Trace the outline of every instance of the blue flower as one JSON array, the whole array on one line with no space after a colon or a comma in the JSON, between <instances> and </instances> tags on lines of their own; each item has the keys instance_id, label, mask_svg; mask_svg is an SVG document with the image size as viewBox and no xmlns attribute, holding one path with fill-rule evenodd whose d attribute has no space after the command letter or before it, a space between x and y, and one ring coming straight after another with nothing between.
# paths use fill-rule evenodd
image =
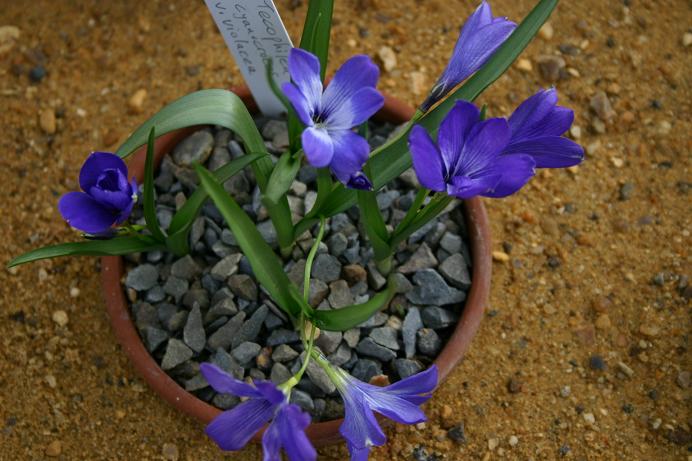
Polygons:
<instances>
[{"instance_id":1,"label":"blue flower","mask_svg":"<svg viewBox=\"0 0 692 461\"><path fill-rule=\"evenodd\" d=\"M378 67L367 56L357 55L350 58L338 69L331 82L324 91L320 75L320 63L316 56L301 49L295 48L290 51L288 62L292 82L283 83L282 89L292 105L301 121L306 127L301 136L302 145L308 162L316 168L329 167L340 181L350 187L360 189L369 189L373 186L361 170L369 156L370 148L366 140L354 132L353 128L365 122L383 106L384 98L375 88L379 75Z\"/></svg>"},{"instance_id":2,"label":"blue flower","mask_svg":"<svg viewBox=\"0 0 692 461\"><path fill-rule=\"evenodd\" d=\"M518 191L534 174L535 160L529 155L521 154L503 155L509 143L511 134L509 125L505 119L497 118L480 121L480 112L476 106L466 101L458 101L445 118L440 125L436 145L424 128L419 125L413 127L409 136L409 143L414 169L421 184L428 189L449 194L461 199L467 199L478 195L490 197L503 197Z\"/></svg>"},{"instance_id":3,"label":"blue flower","mask_svg":"<svg viewBox=\"0 0 692 461\"><path fill-rule=\"evenodd\" d=\"M253 386L234 378L215 365L208 363L202 363L199 370L216 392L231 394L242 397L249 397L246 401L232 409L222 413L207 426L206 433L222 450L238 450L244 447L263 426L271 420L262 438L264 461L281 461L281 449L283 448L291 461L315 461L317 454L304 431L310 423L310 416L296 405L288 403L287 396L272 383L268 381L255 381Z\"/></svg>"},{"instance_id":4,"label":"blue flower","mask_svg":"<svg viewBox=\"0 0 692 461\"><path fill-rule=\"evenodd\" d=\"M478 70L494 53L499 47L511 34L517 25L503 17L493 17L490 6L487 2L483 0L481 4L467 20L461 30L460 35L455 45L451 59L426 100L421 106L421 110L425 112L434 104L441 99L453 88Z\"/></svg>"},{"instance_id":5,"label":"blue flower","mask_svg":"<svg viewBox=\"0 0 692 461\"><path fill-rule=\"evenodd\" d=\"M336 377L335 384L343 399L345 407L345 416L344 421L340 428L340 432L347 442L352 461L358 461L367 460L369 451L372 446L380 446L385 443L386 437L379 425L373 411L402 424L415 424L426 420L425 413L418 407L430 398L438 380L437 367L434 365L425 371L409 377L386 387L378 387L359 381L340 369L334 369Z\"/></svg>"},{"instance_id":6,"label":"blue flower","mask_svg":"<svg viewBox=\"0 0 692 461\"><path fill-rule=\"evenodd\" d=\"M110 233L111 227L122 223L128 218L137 199L137 185L134 178L128 182L128 170L124 161L115 154L104 152L94 152L87 159L82 166L79 177L79 183L83 192L70 192L63 195L58 204L58 208L63 217L72 227L92 235L106 235Z\"/></svg>"},{"instance_id":7,"label":"blue flower","mask_svg":"<svg viewBox=\"0 0 692 461\"><path fill-rule=\"evenodd\" d=\"M584 151L580 145L569 139L561 136L570 128L574 118L573 110L563 107L557 106L558 97L556 89L552 88L547 90L541 90L520 104L509 118L509 125L511 132L511 138L503 153L507 155L520 154L530 155L536 161L536 167L543 168L554 168L574 166L584 159Z\"/></svg>"}]
</instances>

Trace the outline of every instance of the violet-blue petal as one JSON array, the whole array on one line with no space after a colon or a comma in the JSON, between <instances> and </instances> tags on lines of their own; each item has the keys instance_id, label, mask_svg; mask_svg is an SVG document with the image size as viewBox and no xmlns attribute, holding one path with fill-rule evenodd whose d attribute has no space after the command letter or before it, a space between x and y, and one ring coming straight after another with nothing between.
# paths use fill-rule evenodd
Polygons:
<instances>
[{"instance_id":1,"label":"violet-blue petal","mask_svg":"<svg viewBox=\"0 0 692 461\"><path fill-rule=\"evenodd\" d=\"M367 55L355 55L342 64L325 90L323 95L321 108L323 116L328 120L332 117L332 114L340 110L344 105L350 106L350 100L362 89L368 87L375 88L379 75L379 69ZM350 128L359 123L354 123L347 128Z\"/></svg>"},{"instance_id":2,"label":"violet-blue petal","mask_svg":"<svg viewBox=\"0 0 692 461\"><path fill-rule=\"evenodd\" d=\"M350 130L335 131L330 133L334 148L334 154L331 163L329 164L330 168L334 174L342 183L347 184L353 175L360 171L369 158L370 146L364 138Z\"/></svg>"},{"instance_id":3,"label":"violet-blue petal","mask_svg":"<svg viewBox=\"0 0 692 461\"><path fill-rule=\"evenodd\" d=\"M455 176L447 188L447 193L461 199L469 199L476 196L484 194L494 189L501 179L502 175L500 174L483 174L475 177L463 176Z\"/></svg>"},{"instance_id":4,"label":"violet-blue petal","mask_svg":"<svg viewBox=\"0 0 692 461\"><path fill-rule=\"evenodd\" d=\"M508 196L520 190L535 173L535 163L531 156L525 155L502 155L494 165L495 170L502 173L501 178L497 185L492 190L481 194L487 197L499 198Z\"/></svg>"},{"instance_id":5,"label":"violet-blue petal","mask_svg":"<svg viewBox=\"0 0 692 461\"><path fill-rule=\"evenodd\" d=\"M284 406L278 411L270 425L265 432L262 439L264 455L263 461L281 461L281 455L280 451L282 447L285 451L290 461L314 461L317 457L316 451L307 437L305 431L310 422L310 416L294 404L289 404Z\"/></svg>"},{"instance_id":6,"label":"violet-blue petal","mask_svg":"<svg viewBox=\"0 0 692 461\"><path fill-rule=\"evenodd\" d=\"M436 102L443 98L451 89L477 71L492 55L516 28L516 24L501 17L493 18L489 4L484 0L481 4L467 20L463 26L449 62L426 100L421 106L422 110L426 111Z\"/></svg>"},{"instance_id":7,"label":"violet-blue petal","mask_svg":"<svg viewBox=\"0 0 692 461\"><path fill-rule=\"evenodd\" d=\"M312 112L315 108L311 106L311 105L300 90L291 82L285 82L282 86L282 90L288 99L295 111L298 117L303 124L307 126L311 126L314 124L312 118Z\"/></svg>"},{"instance_id":8,"label":"violet-blue petal","mask_svg":"<svg viewBox=\"0 0 692 461\"><path fill-rule=\"evenodd\" d=\"M410 376L386 387L387 391L396 395L417 394L427 394L432 392L438 384L438 379L439 379L437 366L433 364L433 365L423 371Z\"/></svg>"},{"instance_id":9,"label":"violet-blue petal","mask_svg":"<svg viewBox=\"0 0 692 461\"><path fill-rule=\"evenodd\" d=\"M241 397L263 398L262 393L255 387L249 384L235 378L216 365L209 363L203 363L199 365L201 373L213 389L220 393L231 394Z\"/></svg>"},{"instance_id":10,"label":"violet-blue petal","mask_svg":"<svg viewBox=\"0 0 692 461\"><path fill-rule=\"evenodd\" d=\"M408 139L412 160L413 167L420 183L428 189L440 192L445 190L445 182L446 170L444 166L440 152L425 129L419 125L415 125L412 129Z\"/></svg>"},{"instance_id":11,"label":"violet-blue petal","mask_svg":"<svg viewBox=\"0 0 692 461\"><path fill-rule=\"evenodd\" d=\"M387 388L378 388L373 385L367 394L370 407L374 410L388 418L403 424L413 424L427 420L425 415L418 405L413 404L401 396L389 393Z\"/></svg>"},{"instance_id":12,"label":"violet-blue petal","mask_svg":"<svg viewBox=\"0 0 692 461\"><path fill-rule=\"evenodd\" d=\"M386 440L386 436L380 427L372 411L365 402L362 394L357 390L350 390L345 395L343 394L345 416L344 421L340 427L340 432L345 439L354 447L360 449L366 448L370 446L380 446L384 444Z\"/></svg>"},{"instance_id":13,"label":"violet-blue petal","mask_svg":"<svg viewBox=\"0 0 692 461\"><path fill-rule=\"evenodd\" d=\"M346 183L346 186L349 188L358 190L371 191L373 190L373 185L371 181L362 171L358 171L350 176L350 177Z\"/></svg>"},{"instance_id":14,"label":"violet-blue petal","mask_svg":"<svg viewBox=\"0 0 692 461\"><path fill-rule=\"evenodd\" d=\"M323 87L320 75L320 64L318 58L313 54L299 48L292 48L289 54L288 62L289 72L291 78L306 100L311 107L319 108L322 95Z\"/></svg>"},{"instance_id":15,"label":"violet-blue petal","mask_svg":"<svg viewBox=\"0 0 692 461\"><path fill-rule=\"evenodd\" d=\"M350 454L350 461L368 461L370 449L370 447L358 447L352 444L347 442L347 446Z\"/></svg>"},{"instance_id":16,"label":"violet-blue petal","mask_svg":"<svg viewBox=\"0 0 692 461\"><path fill-rule=\"evenodd\" d=\"M512 143L511 142L503 152L504 155L523 154L530 155L535 161L536 167L541 168L560 168L573 166L578 164L584 159L584 151L582 146L567 138L558 136L545 136Z\"/></svg>"},{"instance_id":17,"label":"violet-blue petal","mask_svg":"<svg viewBox=\"0 0 692 461\"><path fill-rule=\"evenodd\" d=\"M61 197L58 204L58 208L61 214L71 227L93 235L100 234L108 231L118 218L117 210L108 209L92 197L85 193L79 192L68 192Z\"/></svg>"},{"instance_id":18,"label":"violet-blue petal","mask_svg":"<svg viewBox=\"0 0 692 461\"><path fill-rule=\"evenodd\" d=\"M516 136L531 129L551 112L557 103L558 99L557 93L554 87L546 90L540 90L525 100L517 107L509 118L509 123L512 131L512 135Z\"/></svg>"},{"instance_id":19,"label":"violet-blue petal","mask_svg":"<svg viewBox=\"0 0 692 461\"><path fill-rule=\"evenodd\" d=\"M325 167L330 164L334 155L334 147L332 139L326 129L314 127L307 127L303 132L301 136L302 146L308 161L311 165L317 168Z\"/></svg>"},{"instance_id":20,"label":"violet-blue petal","mask_svg":"<svg viewBox=\"0 0 692 461\"><path fill-rule=\"evenodd\" d=\"M112 169L121 172L124 177L127 178L128 171L125 163L121 158L114 154L106 152L93 152L85 161L80 171L79 180L80 186L83 191L88 192L97 182L102 173L106 170Z\"/></svg>"},{"instance_id":21,"label":"violet-blue petal","mask_svg":"<svg viewBox=\"0 0 692 461\"><path fill-rule=\"evenodd\" d=\"M457 101L453 107L444 118L440 125L437 138L439 148L445 167L445 171L454 171L457 164L466 139L471 129L480 119L480 110L473 104L466 101Z\"/></svg>"},{"instance_id":22,"label":"violet-blue petal","mask_svg":"<svg viewBox=\"0 0 692 461\"><path fill-rule=\"evenodd\" d=\"M467 136L463 151L456 166L456 170L452 172L452 176L466 176L475 178L483 175L484 170L491 166L493 161L506 146L510 138L510 131L506 120L501 118L491 118L478 123L472 127Z\"/></svg>"},{"instance_id":23,"label":"violet-blue petal","mask_svg":"<svg viewBox=\"0 0 692 461\"><path fill-rule=\"evenodd\" d=\"M128 207L133 201L133 192L126 176L117 170L111 169L104 171L99 177L95 185L85 191L94 198L105 206L109 206L117 210L122 210Z\"/></svg>"},{"instance_id":24,"label":"violet-blue petal","mask_svg":"<svg viewBox=\"0 0 692 461\"><path fill-rule=\"evenodd\" d=\"M373 87L364 87L355 92L350 98L344 99L340 105L329 111L325 110L326 118L326 123L330 130L350 129L365 122L383 106L384 102L384 97Z\"/></svg>"},{"instance_id":25,"label":"violet-blue petal","mask_svg":"<svg viewBox=\"0 0 692 461\"><path fill-rule=\"evenodd\" d=\"M255 433L259 431L271 418L275 410L275 406L265 399L255 398L251 398L232 409L222 413L218 416L206 427L205 432L222 450L238 450L244 447L248 443Z\"/></svg>"}]
</instances>

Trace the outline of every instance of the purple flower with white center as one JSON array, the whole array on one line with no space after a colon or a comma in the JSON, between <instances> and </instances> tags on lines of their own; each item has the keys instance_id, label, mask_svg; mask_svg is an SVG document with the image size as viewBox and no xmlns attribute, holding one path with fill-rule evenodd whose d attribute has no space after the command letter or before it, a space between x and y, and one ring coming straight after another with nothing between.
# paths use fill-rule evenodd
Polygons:
<instances>
[{"instance_id":1,"label":"purple flower with white center","mask_svg":"<svg viewBox=\"0 0 692 461\"><path fill-rule=\"evenodd\" d=\"M306 127L301 136L302 145L308 162L316 168L329 167L338 179L347 186L358 189L372 189L372 184L361 170L369 156L370 148L366 140L354 132L353 128L365 122L384 105L384 97L375 89L379 75L379 68L366 55L356 55L347 60L337 71L330 83L324 91L320 75L320 63L316 56L299 48L295 48L290 51L288 62L292 82L283 83L282 89L294 108L300 120Z\"/></svg>"},{"instance_id":2,"label":"purple flower with white center","mask_svg":"<svg viewBox=\"0 0 692 461\"><path fill-rule=\"evenodd\" d=\"M558 97L556 89L552 88L547 90L541 90L520 104L509 119L509 125L511 132L511 137L508 145L503 152L507 155L518 154L528 154L535 160L537 168L555 168L572 166L582 162L584 155L583 147L571 140L562 136L570 127L574 118L574 112L568 108L557 106Z\"/></svg>"},{"instance_id":3,"label":"purple flower with white center","mask_svg":"<svg viewBox=\"0 0 692 461\"><path fill-rule=\"evenodd\" d=\"M480 112L476 106L466 101L458 101L450 111L440 125L436 145L423 127L419 125L414 126L409 137L409 142L414 168L421 184L428 189L449 194L461 199L466 199L479 195L490 197L503 197L518 191L534 174L535 162L531 156L523 154L503 155L511 136L509 124L502 117L480 121Z\"/></svg>"},{"instance_id":4,"label":"purple flower with white center","mask_svg":"<svg viewBox=\"0 0 692 461\"><path fill-rule=\"evenodd\" d=\"M109 234L113 226L121 224L128 218L137 199L137 185L135 179L128 181L128 169L123 160L115 154L104 152L94 152L86 160L81 169L79 177L79 183L83 192L70 192L63 195L58 204L58 208L63 217L72 227L91 235L105 235Z\"/></svg>"},{"instance_id":5,"label":"purple flower with white center","mask_svg":"<svg viewBox=\"0 0 692 461\"><path fill-rule=\"evenodd\" d=\"M455 45L452 56L441 76L420 108L424 113L434 104L441 99L453 88L478 70L493 54L497 49L511 34L517 25L503 17L493 17L490 5L484 0L462 27L459 37Z\"/></svg>"},{"instance_id":6,"label":"purple flower with white center","mask_svg":"<svg viewBox=\"0 0 692 461\"><path fill-rule=\"evenodd\" d=\"M287 395L270 382L259 380L254 382L254 386L236 379L215 365L203 362L200 366L200 371L213 389L220 393L232 394L241 397L249 397L246 401L232 409L222 413L207 426L206 433L222 450L241 450L263 426L271 420L262 438L264 461L281 461L281 447L285 451L291 461L314 461L318 455L304 432L310 421L310 416L294 404L289 404Z\"/></svg>"},{"instance_id":7,"label":"purple flower with white center","mask_svg":"<svg viewBox=\"0 0 692 461\"><path fill-rule=\"evenodd\" d=\"M380 387L361 382L340 369L334 369L334 382L343 399L345 407L345 417L339 431L346 440L351 456L351 461L367 461L370 447L384 445L386 437L379 425L373 411L402 424L415 424L426 420L426 416L419 406L429 399L438 381L438 368L434 365L427 370L385 387Z\"/></svg>"}]
</instances>

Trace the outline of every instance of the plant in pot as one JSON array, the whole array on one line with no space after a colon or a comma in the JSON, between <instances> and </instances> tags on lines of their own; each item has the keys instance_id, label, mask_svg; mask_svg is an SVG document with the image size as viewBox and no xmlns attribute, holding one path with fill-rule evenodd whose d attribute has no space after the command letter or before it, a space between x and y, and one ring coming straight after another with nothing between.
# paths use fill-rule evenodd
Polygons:
<instances>
[{"instance_id":1,"label":"plant in pot","mask_svg":"<svg viewBox=\"0 0 692 461\"><path fill-rule=\"evenodd\" d=\"M314 445L330 442L340 432L354 459L366 459L371 447L385 444L380 417L408 425L426 420L420 407L464 352L479 323L487 290L489 236L480 197L501 198L519 191L537 169L575 166L583 159L583 148L562 136L572 123L573 111L557 105L556 89L540 90L520 104L508 118L490 117L471 102L509 67L553 10L557 1L541 0L520 25L493 15L485 0L467 19L446 69L416 111L403 109L377 91L378 68L367 56L357 55L344 62L324 86L332 1L310 1L301 44L289 52L288 65L291 80L280 85L272 80L271 62L266 62L268 82L286 110L286 130L273 133L268 121L251 117L249 97L224 90L200 90L171 103L137 129L114 154L96 151L87 158L78 177L82 191L65 193L58 205L61 215L87 240L37 249L16 258L10 265L65 255L102 255L107 304L119 338L145 378L160 393L183 410L209 423L206 432L224 450L239 450L253 438L262 441L266 459L279 459L282 448L291 460L316 459ZM368 120L382 109L391 121L403 125L394 131ZM124 287L128 294L141 340L125 307ZM122 287L123 255L136 266L129 271ZM122 159L146 144L128 168ZM344 417L311 425L311 419L327 415ZM465 232L474 249L472 259L462 238ZM456 207L462 200L467 220ZM469 302L460 307L470 287ZM442 338L450 338L441 353ZM474 265L470 281L467 264Z\"/></svg>"}]
</instances>

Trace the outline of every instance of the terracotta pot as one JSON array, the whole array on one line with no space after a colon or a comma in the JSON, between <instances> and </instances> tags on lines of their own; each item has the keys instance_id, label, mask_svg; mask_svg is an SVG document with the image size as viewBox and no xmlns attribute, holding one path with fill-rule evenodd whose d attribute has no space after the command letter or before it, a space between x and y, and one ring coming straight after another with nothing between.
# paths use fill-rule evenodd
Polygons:
<instances>
[{"instance_id":1,"label":"terracotta pot","mask_svg":"<svg viewBox=\"0 0 692 461\"><path fill-rule=\"evenodd\" d=\"M145 347L135 327L121 281L124 274L123 258L110 256L101 259L102 287L107 309L117 338L140 375L159 395L180 411L195 418L204 423L208 423L222 411L187 392L161 369ZM464 202L465 217L470 241L473 262L472 273L472 284L460 319L452 335L435 361L439 371L440 380L445 378L466 353L482 319L489 293L491 273L490 233L487 215L482 202L478 197ZM343 419L312 423L305 432L317 447L341 441L338 429ZM409 106L391 97L385 97L385 105L374 118L396 124L407 122L414 112ZM197 128L193 127L172 132L157 138L155 151L157 164L181 141ZM130 163L130 172L141 184L144 170L145 148L141 148L134 155ZM246 87L234 90L243 100L253 113L258 109ZM260 441L260 432L253 440Z\"/></svg>"}]
</instances>

